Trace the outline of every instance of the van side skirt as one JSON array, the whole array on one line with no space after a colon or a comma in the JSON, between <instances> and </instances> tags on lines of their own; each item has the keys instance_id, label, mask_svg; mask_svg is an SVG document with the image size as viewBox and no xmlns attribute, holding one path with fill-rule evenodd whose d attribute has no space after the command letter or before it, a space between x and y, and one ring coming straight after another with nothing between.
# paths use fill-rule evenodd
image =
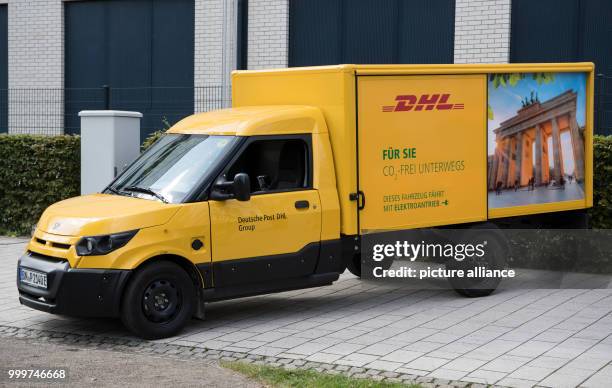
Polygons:
<instances>
[{"instance_id":1,"label":"van side skirt","mask_svg":"<svg viewBox=\"0 0 612 388\"><path fill-rule=\"evenodd\" d=\"M309 243L297 252L292 253L230 260L208 263L197 264L198 269L204 280L204 287L201 291L203 299L207 301L254 295L327 285L338 279L340 273L344 271L345 267L342 257L342 244L340 239Z\"/></svg>"},{"instance_id":2,"label":"van side skirt","mask_svg":"<svg viewBox=\"0 0 612 388\"><path fill-rule=\"evenodd\" d=\"M212 283L215 288L242 285L253 283L266 282L283 279L300 277L313 274L316 267L319 256L320 242L314 242L306 245L298 251L291 253L266 256L262 256L212 262ZM207 266L198 264L197 267L203 275Z\"/></svg>"},{"instance_id":3,"label":"van side skirt","mask_svg":"<svg viewBox=\"0 0 612 388\"><path fill-rule=\"evenodd\" d=\"M339 278L339 273L327 273L323 274L315 274L308 276L297 278L286 278L268 282L255 282L246 284L223 287L218 288L202 289L201 296L202 300L206 302L218 301L237 298L301 289L330 285Z\"/></svg>"}]
</instances>

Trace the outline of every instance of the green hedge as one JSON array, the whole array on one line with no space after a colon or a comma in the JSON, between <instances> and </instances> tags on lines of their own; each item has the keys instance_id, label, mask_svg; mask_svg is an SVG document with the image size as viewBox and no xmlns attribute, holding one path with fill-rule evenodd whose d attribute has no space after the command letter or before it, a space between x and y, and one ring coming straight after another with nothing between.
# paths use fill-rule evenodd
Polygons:
<instances>
[{"instance_id":1,"label":"green hedge","mask_svg":"<svg viewBox=\"0 0 612 388\"><path fill-rule=\"evenodd\" d=\"M153 145L156 141L160 139L165 132L165 130L157 130L149 135L143 142L141 145L141 152L143 152Z\"/></svg>"},{"instance_id":2,"label":"green hedge","mask_svg":"<svg viewBox=\"0 0 612 388\"><path fill-rule=\"evenodd\" d=\"M157 130L148 135L148 136L143 142L141 145L141 152L145 151L147 149L159 139L171 126L170 122L168 121L166 117L163 117L162 120L163 127L159 130Z\"/></svg>"},{"instance_id":3,"label":"green hedge","mask_svg":"<svg viewBox=\"0 0 612 388\"><path fill-rule=\"evenodd\" d=\"M612 135L604 136L595 135L594 138L594 167L593 208L589 209L589 214L592 227L602 229L612 229Z\"/></svg>"},{"instance_id":4,"label":"green hedge","mask_svg":"<svg viewBox=\"0 0 612 388\"><path fill-rule=\"evenodd\" d=\"M0 235L28 235L45 208L51 204L60 200L79 195L80 191L80 137L74 136L0 135Z\"/></svg>"},{"instance_id":5,"label":"green hedge","mask_svg":"<svg viewBox=\"0 0 612 388\"><path fill-rule=\"evenodd\" d=\"M80 138L76 136L68 136L0 135L0 235L28 235L45 207L59 200L79 195L80 189ZM612 228L612 136L594 136L594 206L589 212L592 228ZM146 140L144 145L151 145L164 131L159 131Z\"/></svg>"}]
</instances>

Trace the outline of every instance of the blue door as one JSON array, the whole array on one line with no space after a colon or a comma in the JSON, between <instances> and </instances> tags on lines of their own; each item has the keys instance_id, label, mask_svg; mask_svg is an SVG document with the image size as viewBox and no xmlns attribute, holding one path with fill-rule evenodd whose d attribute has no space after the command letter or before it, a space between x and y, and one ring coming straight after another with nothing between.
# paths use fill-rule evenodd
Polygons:
<instances>
[{"instance_id":1,"label":"blue door","mask_svg":"<svg viewBox=\"0 0 612 388\"><path fill-rule=\"evenodd\" d=\"M550 62L591 61L595 63L596 73L601 74L596 81L595 122L595 132L602 134L612 134L612 49L609 41L612 36L612 0L512 0L511 45L511 62Z\"/></svg>"},{"instance_id":2,"label":"blue door","mask_svg":"<svg viewBox=\"0 0 612 388\"><path fill-rule=\"evenodd\" d=\"M7 5L3 3L0 7L0 133L4 133L8 132L8 90L7 92L8 84L8 34L7 11Z\"/></svg>"},{"instance_id":3,"label":"blue door","mask_svg":"<svg viewBox=\"0 0 612 388\"><path fill-rule=\"evenodd\" d=\"M145 137L149 133L164 126L164 118L172 123L193 112L194 52L194 0L107 0L70 2L65 3L65 91L66 133L77 133L79 129L78 111L85 109L99 109L134 110L143 113L141 136Z\"/></svg>"},{"instance_id":4,"label":"blue door","mask_svg":"<svg viewBox=\"0 0 612 388\"><path fill-rule=\"evenodd\" d=\"M289 43L289 66L304 66L349 63L357 64L388 63L453 63L455 0L290 0Z\"/></svg>"}]
</instances>

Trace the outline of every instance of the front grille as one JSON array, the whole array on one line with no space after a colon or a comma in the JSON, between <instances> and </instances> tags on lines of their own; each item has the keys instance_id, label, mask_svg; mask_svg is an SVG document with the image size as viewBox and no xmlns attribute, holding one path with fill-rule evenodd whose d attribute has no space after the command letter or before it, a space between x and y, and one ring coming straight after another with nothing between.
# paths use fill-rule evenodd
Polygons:
<instances>
[{"instance_id":1,"label":"front grille","mask_svg":"<svg viewBox=\"0 0 612 388\"><path fill-rule=\"evenodd\" d=\"M40 244L42 245L46 245L46 240L40 238L36 238L35 241Z\"/></svg>"},{"instance_id":2,"label":"front grille","mask_svg":"<svg viewBox=\"0 0 612 388\"><path fill-rule=\"evenodd\" d=\"M56 263L68 262L69 261L63 258L46 255L30 251L28 251L28 253L31 257L51 262Z\"/></svg>"},{"instance_id":3,"label":"front grille","mask_svg":"<svg viewBox=\"0 0 612 388\"><path fill-rule=\"evenodd\" d=\"M67 250L68 249L70 248L70 244L59 243L55 242L51 242L51 246L54 247Z\"/></svg>"}]
</instances>

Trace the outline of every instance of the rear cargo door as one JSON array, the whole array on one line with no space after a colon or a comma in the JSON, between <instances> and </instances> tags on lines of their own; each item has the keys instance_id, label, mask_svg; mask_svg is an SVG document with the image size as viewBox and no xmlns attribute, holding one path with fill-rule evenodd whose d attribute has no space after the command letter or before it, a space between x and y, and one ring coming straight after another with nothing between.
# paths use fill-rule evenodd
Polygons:
<instances>
[{"instance_id":1,"label":"rear cargo door","mask_svg":"<svg viewBox=\"0 0 612 388\"><path fill-rule=\"evenodd\" d=\"M359 212L360 233L377 231L435 226L487 220L487 206L486 176L487 168L487 128L486 75L369 75L357 77L358 141L358 184L366 199L365 205Z\"/></svg>"}]
</instances>

